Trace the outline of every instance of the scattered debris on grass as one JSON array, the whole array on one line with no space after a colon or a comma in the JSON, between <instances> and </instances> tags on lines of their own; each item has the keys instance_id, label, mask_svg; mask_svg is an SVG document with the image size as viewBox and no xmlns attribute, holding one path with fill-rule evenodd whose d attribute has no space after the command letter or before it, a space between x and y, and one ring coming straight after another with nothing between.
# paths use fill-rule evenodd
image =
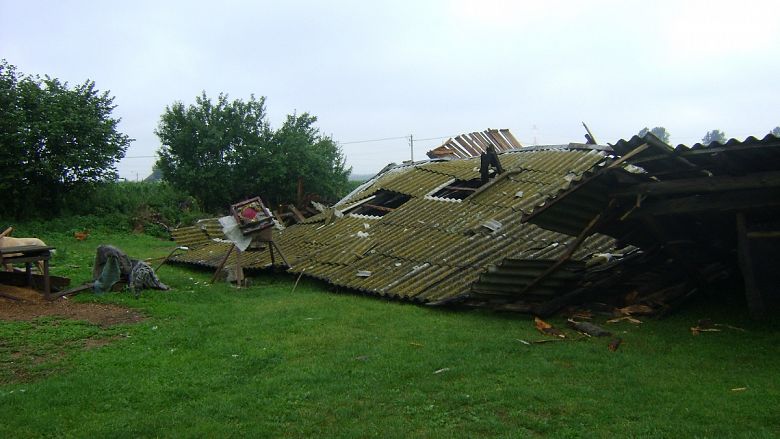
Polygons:
<instances>
[{"instance_id":1,"label":"scattered debris on grass","mask_svg":"<svg viewBox=\"0 0 780 439\"><path fill-rule=\"evenodd\" d=\"M635 324L640 324L643 322L630 316L623 316L625 317L621 317L613 319L607 320L606 323L618 323L624 321L626 321Z\"/></svg>"},{"instance_id":2,"label":"scattered debris on grass","mask_svg":"<svg viewBox=\"0 0 780 439\"><path fill-rule=\"evenodd\" d=\"M649 315L654 313L655 311L653 308L647 305L639 304L635 304L620 308L619 307L616 311L620 314L627 316L638 315Z\"/></svg>"},{"instance_id":3,"label":"scattered debris on grass","mask_svg":"<svg viewBox=\"0 0 780 439\"><path fill-rule=\"evenodd\" d=\"M721 332L723 328L730 329L742 332L746 332L746 330L742 328L736 327L726 324L715 323L709 319L700 319L695 326L690 328L691 333L695 336L700 334L702 332Z\"/></svg>"},{"instance_id":4,"label":"scattered debris on grass","mask_svg":"<svg viewBox=\"0 0 780 439\"><path fill-rule=\"evenodd\" d=\"M613 352L617 351L617 350L622 343L622 339L620 337L616 337L611 340L608 346L609 350Z\"/></svg>"},{"instance_id":5,"label":"scattered debris on grass","mask_svg":"<svg viewBox=\"0 0 780 439\"><path fill-rule=\"evenodd\" d=\"M591 336L599 337L608 336L612 335L611 332L605 330L599 326L588 322L582 322L576 321L572 319L567 319L567 325L573 329L581 333Z\"/></svg>"},{"instance_id":6,"label":"scattered debris on grass","mask_svg":"<svg viewBox=\"0 0 780 439\"><path fill-rule=\"evenodd\" d=\"M534 322L537 329L541 334L549 335L561 338L566 338L565 333L559 329L554 327L550 324L535 316Z\"/></svg>"}]
</instances>

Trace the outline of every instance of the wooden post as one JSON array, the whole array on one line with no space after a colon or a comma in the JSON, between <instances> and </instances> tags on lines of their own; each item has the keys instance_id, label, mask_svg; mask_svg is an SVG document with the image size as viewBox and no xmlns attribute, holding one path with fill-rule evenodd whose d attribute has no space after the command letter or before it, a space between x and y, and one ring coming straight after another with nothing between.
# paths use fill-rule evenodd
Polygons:
<instances>
[{"instance_id":1,"label":"wooden post","mask_svg":"<svg viewBox=\"0 0 780 439\"><path fill-rule=\"evenodd\" d=\"M30 262L25 262L26 274L26 280L28 287L32 288L33 285L32 280L32 274L31 267L32 263Z\"/></svg>"},{"instance_id":2,"label":"wooden post","mask_svg":"<svg viewBox=\"0 0 780 439\"><path fill-rule=\"evenodd\" d=\"M47 255L43 262L44 289L45 298L49 299L51 294L51 285L49 273L49 255Z\"/></svg>"},{"instance_id":3,"label":"wooden post","mask_svg":"<svg viewBox=\"0 0 780 439\"><path fill-rule=\"evenodd\" d=\"M242 256L242 250L236 248L237 254L235 268L235 273L237 288L241 288L243 280L242 261L241 262Z\"/></svg>"},{"instance_id":4,"label":"wooden post","mask_svg":"<svg viewBox=\"0 0 780 439\"><path fill-rule=\"evenodd\" d=\"M761 292L757 286L752 257L750 251L750 245L747 230L746 218L744 212L739 212L736 216L736 221L738 246L738 258L744 281L746 298L749 311L754 318L760 318L764 317L766 311L764 301Z\"/></svg>"}]
</instances>

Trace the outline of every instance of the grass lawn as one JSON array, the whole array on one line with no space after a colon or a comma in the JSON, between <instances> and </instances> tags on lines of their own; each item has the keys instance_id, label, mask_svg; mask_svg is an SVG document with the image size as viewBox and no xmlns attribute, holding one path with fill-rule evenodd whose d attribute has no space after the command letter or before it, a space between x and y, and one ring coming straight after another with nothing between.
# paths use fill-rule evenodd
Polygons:
<instances>
[{"instance_id":1,"label":"grass lawn","mask_svg":"<svg viewBox=\"0 0 780 439\"><path fill-rule=\"evenodd\" d=\"M616 353L607 349L607 338L527 345L517 340L543 340L528 316L466 310L443 310L331 291L319 283L302 280L293 294L294 277L259 273L251 288L237 290L224 284L207 285L211 273L175 266L164 266L159 277L174 289L169 292L145 291L139 300L126 293L97 296L86 293L69 300L118 304L138 310L149 317L140 323L102 327L86 322L47 317L31 321L0 321L0 437L463 437L780 437L780 328L777 323L749 322L741 305L701 299L664 320L604 325L624 339ZM141 235L95 234L82 243L65 234L48 237L58 249L52 273L72 277L76 285L88 279L95 247L102 242L117 245L135 258L167 255L173 243ZM740 328L692 335L689 329L701 317ZM562 319L550 320L563 328Z\"/></svg>"}]
</instances>

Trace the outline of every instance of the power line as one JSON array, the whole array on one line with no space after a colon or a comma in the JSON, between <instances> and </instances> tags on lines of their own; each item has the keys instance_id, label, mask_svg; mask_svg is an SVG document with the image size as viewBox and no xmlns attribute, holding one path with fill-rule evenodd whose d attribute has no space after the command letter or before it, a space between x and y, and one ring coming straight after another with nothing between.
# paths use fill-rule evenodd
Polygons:
<instances>
[{"instance_id":1,"label":"power line","mask_svg":"<svg viewBox=\"0 0 780 439\"><path fill-rule=\"evenodd\" d=\"M391 137L375 139L361 140L345 142L337 142L341 145L354 144L375 142L391 140L409 139L412 135L403 136ZM413 139L418 142L421 141L434 140L454 137L457 135L449 135L445 136L432 137L419 139Z\"/></svg>"},{"instance_id":2,"label":"power line","mask_svg":"<svg viewBox=\"0 0 780 439\"><path fill-rule=\"evenodd\" d=\"M390 140L395 140L406 139L410 136L399 136L397 137L392 137L376 139L364 140L353 141L347 142L337 142L342 145L363 143L376 142Z\"/></svg>"},{"instance_id":3,"label":"power line","mask_svg":"<svg viewBox=\"0 0 780 439\"><path fill-rule=\"evenodd\" d=\"M355 144L377 142L383 141L394 140L408 139L412 136L410 135L406 136L401 136L371 139L353 141L343 142L336 142L342 145ZM422 141L435 140L454 137L457 135L446 135L448 136L428 137L430 138L414 139L417 141ZM146 156L125 156L124 158L130 159L147 158L157 158L157 155L148 155Z\"/></svg>"}]
</instances>

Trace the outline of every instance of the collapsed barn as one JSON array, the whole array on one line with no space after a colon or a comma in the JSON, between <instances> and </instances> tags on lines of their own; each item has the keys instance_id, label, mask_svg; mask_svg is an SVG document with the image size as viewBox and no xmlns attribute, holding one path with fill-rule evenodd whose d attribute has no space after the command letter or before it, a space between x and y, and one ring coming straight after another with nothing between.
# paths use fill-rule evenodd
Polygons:
<instances>
[{"instance_id":1,"label":"collapsed barn","mask_svg":"<svg viewBox=\"0 0 780 439\"><path fill-rule=\"evenodd\" d=\"M640 305L665 310L684 300L709 282L743 273L751 311L758 317L777 306L776 280L762 265L768 246L776 246L780 144L777 138L753 139L721 145L671 148L650 135L609 146L582 144L522 147L507 130L492 130L453 138L429 153L432 160L389 166L333 206L290 227L275 229L272 238L286 258L273 258L273 252L258 248L236 253L215 219L173 231L176 242L190 250L172 257L173 261L214 268L239 263L247 269L283 268L353 290L434 305L458 303L548 315L574 303L613 300L618 305Z\"/></svg>"}]
</instances>

